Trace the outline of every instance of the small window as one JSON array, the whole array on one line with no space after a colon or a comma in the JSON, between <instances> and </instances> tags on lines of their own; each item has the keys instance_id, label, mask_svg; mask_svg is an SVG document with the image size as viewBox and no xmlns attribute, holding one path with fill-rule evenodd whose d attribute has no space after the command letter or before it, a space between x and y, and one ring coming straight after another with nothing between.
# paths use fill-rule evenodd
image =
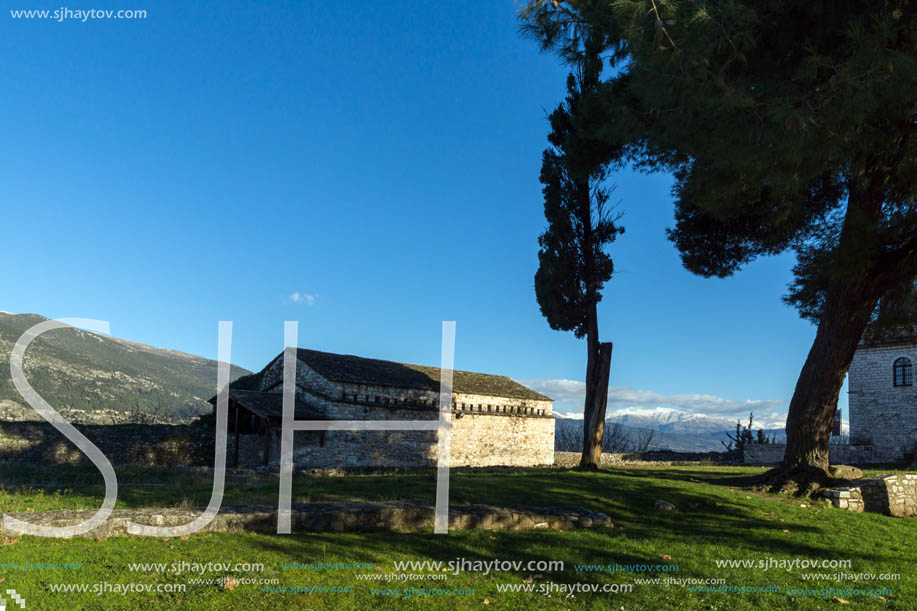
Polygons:
<instances>
[{"instance_id":1,"label":"small window","mask_svg":"<svg viewBox=\"0 0 917 611\"><path fill-rule=\"evenodd\" d=\"M913 385L913 368L911 360L905 357L897 359L894 363L894 386L896 387Z\"/></svg>"}]
</instances>

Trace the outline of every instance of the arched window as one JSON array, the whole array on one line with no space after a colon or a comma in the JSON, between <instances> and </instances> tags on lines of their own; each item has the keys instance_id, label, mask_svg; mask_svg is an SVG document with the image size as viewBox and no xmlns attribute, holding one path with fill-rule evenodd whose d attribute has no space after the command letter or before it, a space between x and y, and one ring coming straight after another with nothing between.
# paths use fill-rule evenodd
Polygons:
<instances>
[{"instance_id":1,"label":"arched window","mask_svg":"<svg viewBox=\"0 0 917 611\"><path fill-rule=\"evenodd\" d=\"M913 369L911 360L905 357L901 357L894 362L894 386L912 386L913 382Z\"/></svg>"}]
</instances>

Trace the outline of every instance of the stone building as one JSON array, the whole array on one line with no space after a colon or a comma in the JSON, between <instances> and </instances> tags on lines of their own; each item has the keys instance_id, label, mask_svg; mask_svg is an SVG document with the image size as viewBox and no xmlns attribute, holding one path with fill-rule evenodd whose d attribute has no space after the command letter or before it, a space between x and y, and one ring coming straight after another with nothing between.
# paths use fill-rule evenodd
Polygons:
<instances>
[{"instance_id":1,"label":"stone building","mask_svg":"<svg viewBox=\"0 0 917 611\"><path fill-rule=\"evenodd\" d=\"M879 462L894 461L911 454L917 449L917 387L913 385L914 367L917 362L917 327L884 334L867 334L858 347L849 370L850 449L855 452L862 462Z\"/></svg>"},{"instance_id":2,"label":"stone building","mask_svg":"<svg viewBox=\"0 0 917 611\"><path fill-rule=\"evenodd\" d=\"M440 368L298 349L296 370L297 418L340 420L435 420L439 418ZM554 464L554 419L552 413L552 400L506 377L455 370L453 376L452 408L448 416L451 422L451 466L529 466ZM328 431L321 434L298 430L294 434L294 463L304 468L436 466L437 457L437 431ZM241 466L277 463L280 453L280 410L283 379L283 356L282 352L259 373L241 378L231 385L229 422L230 466L236 452Z\"/></svg>"},{"instance_id":3,"label":"stone building","mask_svg":"<svg viewBox=\"0 0 917 611\"><path fill-rule=\"evenodd\" d=\"M830 448L830 462L834 464L855 464L890 463L917 456L917 389L914 385L914 367L917 363L917 327L900 327L893 331L879 332L867 330L857 349L848 371L849 401L849 444L833 444ZM754 445L745 447L744 462L751 464L772 464L782 461L786 448L785 444Z\"/></svg>"}]
</instances>

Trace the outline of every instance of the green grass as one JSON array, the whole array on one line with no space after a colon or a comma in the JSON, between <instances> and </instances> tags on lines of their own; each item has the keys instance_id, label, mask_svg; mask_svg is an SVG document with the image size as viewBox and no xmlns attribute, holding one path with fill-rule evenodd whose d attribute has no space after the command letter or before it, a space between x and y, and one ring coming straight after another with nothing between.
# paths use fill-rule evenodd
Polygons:
<instances>
[{"instance_id":1,"label":"green grass","mask_svg":"<svg viewBox=\"0 0 917 611\"><path fill-rule=\"evenodd\" d=\"M186 540L118 537L103 541L85 540L5 539L0 562L84 562L82 570L23 571L0 568L4 588L14 588L28 600L27 609L130 609L153 603L187 609L276 609L479 608L498 609L724 609L841 607L833 598L789 594L788 588L891 588L893 596L843 596L854 608L917 609L915 521L830 509L822 503L749 491L740 486L761 469L732 467L628 468L592 473L557 470L454 471L451 478L451 502L580 506L609 514L615 526L591 531L510 533L456 530L447 536L396 532L196 535ZM724 579L727 586L779 586L781 593L691 592L687 587L637 583L629 593L559 595L497 592L498 584L521 584L531 571L449 575L446 581L414 581L404 584L356 580L355 574L393 572L395 560L561 560L566 567L533 583L631 584L635 578ZM235 576L277 579L284 586L351 586L352 592L300 594L262 592L259 585L239 585L233 592L214 585L189 585L186 593L105 595L50 592L51 583L187 583L188 576L167 572L130 572L128 562L263 562L264 573L235 572ZM100 474L85 468L0 465L0 510L19 511L98 507L103 494ZM319 478L294 478L293 501L435 498L435 477L432 472ZM119 468L119 507L205 505L210 495L211 476L207 471ZM715 560L788 561L796 559L851 560L847 569L811 569L807 572L899 573L900 580L865 579L859 582L801 579L802 570L717 568ZM223 504L252 503L276 504L277 480L231 473ZM473 588L473 596L410 598L372 595L369 588ZM680 571L633 574L575 571L574 564L677 564ZM281 567L289 562L372 562L373 570L316 571ZM665 512L653 508L657 498L676 504L677 511ZM234 571L204 573L204 577L220 578Z\"/></svg>"}]
</instances>

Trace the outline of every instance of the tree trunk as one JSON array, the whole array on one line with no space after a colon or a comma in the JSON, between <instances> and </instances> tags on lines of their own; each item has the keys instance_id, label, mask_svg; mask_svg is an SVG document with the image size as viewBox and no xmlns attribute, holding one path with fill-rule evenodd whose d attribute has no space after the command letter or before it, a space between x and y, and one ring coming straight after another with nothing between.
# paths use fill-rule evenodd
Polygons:
<instances>
[{"instance_id":1,"label":"tree trunk","mask_svg":"<svg viewBox=\"0 0 917 611\"><path fill-rule=\"evenodd\" d=\"M592 397L592 402L584 411L584 445L581 459L580 468L584 469L595 470L599 468L604 432L604 424L606 412L612 346L612 342L598 343L598 350L595 356L594 375L591 383L592 387L591 392L587 392L587 396Z\"/></svg>"},{"instance_id":2,"label":"tree trunk","mask_svg":"<svg viewBox=\"0 0 917 611\"><path fill-rule=\"evenodd\" d=\"M585 388L583 430L583 441L580 468L597 468L597 463L590 465L588 461L590 446L593 432L590 427L592 419L592 412L595 402L596 385L594 383L596 369L599 361L598 350L598 333L596 315L592 315L586 335L587 343L587 362L585 382Z\"/></svg>"},{"instance_id":3,"label":"tree trunk","mask_svg":"<svg viewBox=\"0 0 917 611\"><path fill-rule=\"evenodd\" d=\"M830 435L840 389L859 341L867 325L869 316L876 304L876 299L859 295L857 289L848 289L851 294L829 298L819 323L817 334L801 372L791 401L786 425L787 433L787 447L783 462L777 471L768 474L776 487L782 487L792 481L804 492L812 483L819 485L828 479Z\"/></svg>"},{"instance_id":4,"label":"tree trunk","mask_svg":"<svg viewBox=\"0 0 917 611\"><path fill-rule=\"evenodd\" d=\"M834 270L826 270L833 276L827 289L815 339L800 374L790 403L787 421L787 449L781 465L764 476L775 490L794 486L800 494L808 492L810 488L819 486L829 479L829 443L832 424L840 390L858 344L881 295L887 287L882 287L880 278L885 272L879 265L874 251L862 244L864 237L876 232L882 201L881 192L853 191L850 196L842 230L834 255Z\"/></svg>"},{"instance_id":5,"label":"tree trunk","mask_svg":"<svg viewBox=\"0 0 917 611\"><path fill-rule=\"evenodd\" d=\"M580 464L581 469L594 470L598 469L601 454L604 431L604 423L606 408L612 343L599 343L596 307L592 306L587 326L587 350L586 395L584 405L583 438L583 448Z\"/></svg>"}]
</instances>

